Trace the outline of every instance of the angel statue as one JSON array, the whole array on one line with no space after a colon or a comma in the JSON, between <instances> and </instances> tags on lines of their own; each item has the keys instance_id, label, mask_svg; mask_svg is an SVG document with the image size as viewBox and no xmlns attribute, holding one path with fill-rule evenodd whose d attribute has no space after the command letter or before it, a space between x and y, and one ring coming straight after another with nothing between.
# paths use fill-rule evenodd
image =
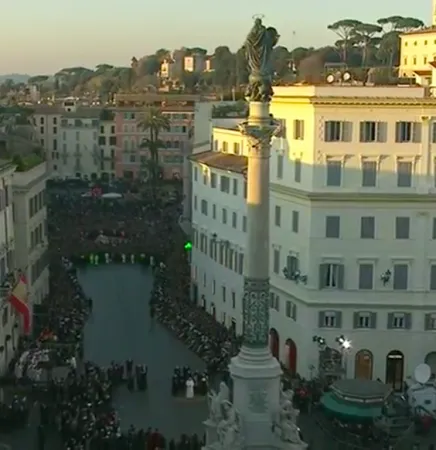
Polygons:
<instances>
[{"instance_id":1,"label":"angel statue","mask_svg":"<svg viewBox=\"0 0 436 450\"><path fill-rule=\"evenodd\" d=\"M221 382L218 394L212 389L208 395L209 405L210 420L215 423L219 423L223 418L223 411L222 411L224 403L229 401L229 395L230 397L229 389L225 383Z\"/></svg>"},{"instance_id":2,"label":"angel statue","mask_svg":"<svg viewBox=\"0 0 436 450\"><path fill-rule=\"evenodd\" d=\"M273 70L272 61L272 52L279 39L279 35L276 29L272 27L265 27L260 18L256 18L253 26L249 33L243 46L250 70L249 81L246 94L250 101L257 102L262 102L266 103L270 101L273 94L272 85Z\"/></svg>"},{"instance_id":3,"label":"angel statue","mask_svg":"<svg viewBox=\"0 0 436 450\"><path fill-rule=\"evenodd\" d=\"M219 423L217 432L218 432L219 443L220 443L222 449L231 450L239 448L241 435L240 432L240 419L238 414L233 406L231 402L227 401L223 403L224 415L225 417Z\"/></svg>"}]
</instances>

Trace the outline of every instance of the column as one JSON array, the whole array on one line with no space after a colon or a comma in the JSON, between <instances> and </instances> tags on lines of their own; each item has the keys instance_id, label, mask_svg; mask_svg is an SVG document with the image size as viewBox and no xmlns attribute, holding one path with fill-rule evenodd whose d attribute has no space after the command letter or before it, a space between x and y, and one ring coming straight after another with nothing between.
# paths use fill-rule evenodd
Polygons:
<instances>
[{"instance_id":1,"label":"column","mask_svg":"<svg viewBox=\"0 0 436 450\"><path fill-rule=\"evenodd\" d=\"M241 133L246 136L250 145L248 157L247 186L247 246L245 252L243 311L243 346L239 355L231 359L230 372L233 379L233 405L240 414L242 423L243 448L261 450L277 448L277 440L272 431L273 418L279 410L280 400L281 369L279 363L271 354L269 347L269 187L269 173L270 141L278 127L269 115L269 103L251 102L249 120L240 125Z\"/></svg>"}]
</instances>

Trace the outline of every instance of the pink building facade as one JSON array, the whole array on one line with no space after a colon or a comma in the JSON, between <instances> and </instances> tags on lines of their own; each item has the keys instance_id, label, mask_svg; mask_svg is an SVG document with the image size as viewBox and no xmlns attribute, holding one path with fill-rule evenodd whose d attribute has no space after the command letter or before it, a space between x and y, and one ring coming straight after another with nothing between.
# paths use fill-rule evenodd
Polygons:
<instances>
[{"instance_id":1,"label":"pink building facade","mask_svg":"<svg viewBox=\"0 0 436 450\"><path fill-rule=\"evenodd\" d=\"M148 137L148 130L143 130L137 126L144 108L125 106L116 108L115 113L115 123L117 140L116 157L116 176L126 178L146 177L146 162L149 157L149 150L140 148L141 143ZM161 132L159 138L165 143L165 147L159 150L159 162L165 179L182 178L184 155L191 151L194 116L194 107L186 106L162 107L164 114L169 115L171 130Z\"/></svg>"}]
</instances>

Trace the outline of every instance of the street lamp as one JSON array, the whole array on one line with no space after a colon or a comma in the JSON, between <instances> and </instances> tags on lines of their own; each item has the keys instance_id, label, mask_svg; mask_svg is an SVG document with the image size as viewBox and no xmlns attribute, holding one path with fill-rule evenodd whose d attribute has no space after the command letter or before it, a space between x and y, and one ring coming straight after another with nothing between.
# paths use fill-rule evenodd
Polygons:
<instances>
[{"instance_id":1,"label":"street lamp","mask_svg":"<svg viewBox=\"0 0 436 450\"><path fill-rule=\"evenodd\" d=\"M347 372L348 364L347 357L348 351L351 347L351 341L344 336L345 335L340 335L335 338L335 340L339 345L341 353L341 355L343 371L345 378L347 377Z\"/></svg>"},{"instance_id":2,"label":"street lamp","mask_svg":"<svg viewBox=\"0 0 436 450\"><path fill-rule=\"evenodd\" d=\"M340 348L344 350L347 350L351 348L351 341L344 336L345 335L339 335L341 336L336 337L335 341L339 344Z\"/></svg>"}]
</instances>

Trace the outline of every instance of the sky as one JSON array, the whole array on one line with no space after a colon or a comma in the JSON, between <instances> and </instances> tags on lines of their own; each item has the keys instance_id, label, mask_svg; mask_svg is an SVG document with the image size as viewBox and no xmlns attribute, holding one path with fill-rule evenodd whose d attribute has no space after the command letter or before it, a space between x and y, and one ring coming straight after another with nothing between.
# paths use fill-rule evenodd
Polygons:
<instances>
[{"instance_id":1,"label":"sky","mask_svg":"<svg viewBox=\"0 0 436 450\"><path fill-rule=\"evenodd\" d=\"M355 18L363 22L374 23L378 18L396 15L417 17L430 24L432 0L415 0L411 2L400 2L396 0L367 0L363 2L352 0L304 0L297 3L290 0L168 0L152 1L146 0L45 0L16 0L7 2L3 8L2 23L0 30L0 74L18 73L34 75L54 73L64 67L80 66L93 67L100 63L128 66L133 56L140 57L152 53L159 48L202 47L212 52L218 45L226 45L234 50L241 46L252 24L254 14L264 14L264 24L276 27L281 37L279 44L291 48L298 46L321 46L333 43L335 39L334 33L326 29L328 25L343 18Z\"/></svg>"}]
</instances>

